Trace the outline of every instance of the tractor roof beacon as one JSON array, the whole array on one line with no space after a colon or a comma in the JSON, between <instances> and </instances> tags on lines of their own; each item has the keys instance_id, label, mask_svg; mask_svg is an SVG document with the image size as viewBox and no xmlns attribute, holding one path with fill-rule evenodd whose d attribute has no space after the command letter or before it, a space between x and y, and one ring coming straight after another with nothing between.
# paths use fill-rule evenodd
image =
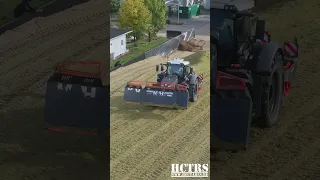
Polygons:
<instances>
[{"instance_id":1,"label":"tractor roof beacon","mask_svg":"<svg viewBox=\"0 0 320 180\"><path fill-rule=\"evenodd\" d=\"M145 87L142 87L142 81L132 81L128 82L124 92L124 99L126 103L137 103L148 104L154 106L162 106L167 107L182 108L184 109L188 107L188 101L193 102L197 100L198 93L201 91L203 76L201 75L197 75L193 72L193 68L190 67L190 62L180 58L175 58L164 64L156 65L157 77L157 81L153 82L147 81Z\"/></svg>"},{"instance_id":2,"label":"tractor roof beacon","mask_svg":"<svg viewBox=\"0 0 320 180\"><path fill-rule=\"evenodd\" d=\"M280 107L283 96L287 96L291 89L291 85L294 79L298 64L299 48L297 38L292 41L287 41L280 45L271 40L271 35L266 30L265 21L258 19L255 15L250 12L254 5L254 1L234 0L219 1L211 0L211 15L210 29L211 33L211 71L212 79L211 96L213 104L211 124L211 137L213 149L218 150L243 150L247 148L249 134L252 121L262 127L272 127L278 120ZM255 23L255 32L252 31Z\"/></svg>"}]
</instances>

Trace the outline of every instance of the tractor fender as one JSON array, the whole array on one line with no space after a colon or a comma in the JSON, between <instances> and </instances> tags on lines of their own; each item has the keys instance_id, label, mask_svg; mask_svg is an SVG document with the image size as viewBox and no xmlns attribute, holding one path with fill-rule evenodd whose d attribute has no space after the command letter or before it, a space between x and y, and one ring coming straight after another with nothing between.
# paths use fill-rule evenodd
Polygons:
<instances>
[{"instance_id":1,"label":"tractor fender","mask_svg":"<svg viewBox=\"0 0 320 180\"><path fill-rule=\"evenodd\" d=\"M257 72L265 72L270 71L273 61L273 59L277 51L282 51L282 48L277 44L273 42L272 42L265 44L261 45L261 50L258 56L257 62L255 70Z\"/></svg>"},{"instance_id":2,"label":"tractor fender","mask_svg":"<svg viewBox=\"0 0 320 180\"><path fill-rule=\"evenodd\" d=\"M190 79L189 80L189 84L197 84L197 76L195 75L191 75Z\"/></svg>"}]
</instances>

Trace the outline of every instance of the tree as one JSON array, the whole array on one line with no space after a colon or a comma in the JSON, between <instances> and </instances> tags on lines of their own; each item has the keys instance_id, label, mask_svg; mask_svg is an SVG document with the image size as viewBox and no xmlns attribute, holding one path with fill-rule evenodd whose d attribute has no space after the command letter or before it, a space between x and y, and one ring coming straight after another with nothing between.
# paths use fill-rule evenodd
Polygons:
<instances>
[{"instance_id":1,"label":"tree","mask_svg":"<svg viewBox=\"0 0 320 180\"><path fill-rule=\"evenodd\" d=\"M133 31L135 35L135 39L139 39L143 33L147 32L149 28L151 21L151 14L150 12L145 5L144 0L128 0L124 1L120 10L118 19L120 24L120 27L123 28L129 29Z\"/></svg>"},{"instance_id":2,"label":"tree","mask_svg":"<svg viewBox=\"0 0 320 180\"><path fill-rule=\"evenodd\" d=\"M148 9L151 13L152 14L151 23L151 28L148 28L152 31L149 33L149 37L151 35L155 36L154 35L166 26L166 21L168 16L167 13L167 7L164 1L162 0L144 0L146 5ZM150 37L149 38L150 40Z\"/></svg>"},{"instance_id":3,"label":"tree","mask_svg":"<svg viewBox=\"0 0 320 180\"><path fill-rule=\"evenodd\" d=\"M110 14L114 14L118 13L119 10L121 5L120 0L110 0Z\"/></svg>"}]
</instances>

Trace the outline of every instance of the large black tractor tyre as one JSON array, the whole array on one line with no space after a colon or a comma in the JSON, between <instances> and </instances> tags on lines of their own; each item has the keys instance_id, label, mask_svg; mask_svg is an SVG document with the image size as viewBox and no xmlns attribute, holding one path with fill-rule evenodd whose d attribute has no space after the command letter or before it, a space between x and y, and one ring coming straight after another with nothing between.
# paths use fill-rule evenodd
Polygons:
<instances>
[{"instance_id":1,"label":"large black tractor tyre","mask_svg":"<svg viewBox=\"0 0 320 180\"><path fill-rule=\"evenodd\" d=\"M189 99L191 102L195 102L197 100L198 92L198 83L194 84L190 84L189 89Z\"/></svg>"},{"instance_id":2,"label":"large black tractor tyre","mask_svg":"<svg viewBox=\"0 0 320 180\"><path fill-rule=\"evenodd\" d=\"M261 107L261 115L259 119L258 120L258 124L260 127L264 127L264 128L273 126L278 120L279 116L280 108L282 99L283 83L282 56L281 52L277 52L273 60L273 64L270 71L270 75L266 77L264 82L263 85L262 97L261 102L262 102Z\"/></svg>"}]
</instances>

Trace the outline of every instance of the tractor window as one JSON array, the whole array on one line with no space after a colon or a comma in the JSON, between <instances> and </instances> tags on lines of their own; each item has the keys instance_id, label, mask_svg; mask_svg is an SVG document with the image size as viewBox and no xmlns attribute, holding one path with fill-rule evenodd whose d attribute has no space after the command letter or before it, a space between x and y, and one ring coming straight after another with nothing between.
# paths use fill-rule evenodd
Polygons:
<instances>
[{"instance_id":1,"label":"tractor window","mask_svg":"<svg viewBox=\"0 0 320 180\"><path fill-rule=\"evenodd\" d=\"M232 45L233 40L233 36L231 27L229 26L226 27L221 31L219 35L221 35L218 37L220 37L219 41L224 44L227 44Z\"/></svg>"},{"instance_id":2,"label":"tractor window","mask_svg":"<svg viewBox=\"0 0 320 180\"><path fill-rule=\"evenodd\" d=\"M189 73L190 71L190 67L188 65L186 68L186 73Z\"/></svg>"},{"instance_id":3,"label":"tractor window","mask_svg":"<svg viewBox=\"0 0 320 180\"><path fill-rule=\"evenodd\" d=\"M171 74L177 74L179 76L183 76L183 67L179 64L170 64L168 67L168 73Z\"/></svg>"},{"instance_id":4,"label":"tractor window","mask_svg":"<svg viewBox=\"0 0 320 180\"><path fill-rule=\"evenodd\" d=\"M219 28L219 27L223 26L223 25L227 19L229 19L232 15L233 13L231 12L219 9L211 9L210 12L210 18L211 16L210 23L211 29L214 30L215 28Z\"/></svg>"},{"instance_id":5,"label":"tractor window","mask_svg":"<svg viewBox=\"0 0 320 180\"><path fill-rule=\"evenodd\" d=\"M232 43L233 39L233 22L230 18L233 14L232 12L219 9L211 9L210 12L210 18L211 16L210 23L210 28L211 34L218 34L219 38L219 44L226 44L227 46Z\"/></svg>"},{"instance_id":6,"label":"tractor window","mask_svg":"<svg viewBox=\"0 0 320 180\"><path fill-rule=\"evenodd\" d=\"M238 19L237 22L236 26L237 32L237 36L239 37L237 37L239 41L246 41L248 36L245 28L245 19L246 18L242 17Z\"/></svg>"}]
</instances>

